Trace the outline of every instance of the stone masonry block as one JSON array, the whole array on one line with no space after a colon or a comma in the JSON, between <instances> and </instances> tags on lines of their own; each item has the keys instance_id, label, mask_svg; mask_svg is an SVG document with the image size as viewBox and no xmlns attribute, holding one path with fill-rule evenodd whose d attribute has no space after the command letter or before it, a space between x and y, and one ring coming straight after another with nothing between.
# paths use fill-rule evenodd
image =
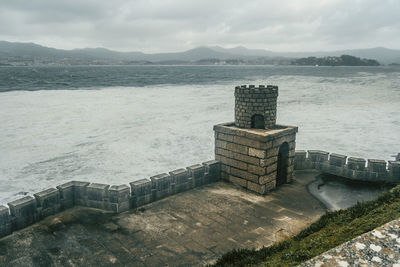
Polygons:
<instances>
[{"instance_id":1,"label":"stone masonry block","mask_svg":"<svg viewBox=\"0 0 400 267\"><path fill-rule=\"evenodd\" d=\"M266 186L267 185L261 185L257 183L254 183L250 181L248 181L247 184L247 189L249 190L257 193L263 195L268 192Z\"/></svg>"},{"instance_id":2,"label":"stone masonry block","mask_svg":"<svg viewBox=\"0 0 400 267\"><path fill-rule=\"evenodd\" d=\"M215 143L215 145L216 147L231 151L243 154L247 154L248 148L245 146L228 142L220 140L216 140Z\"/></svg>"},{"instance_id":3,"label":"stone masonry block","mask_svg":"<svg viewBox=\"0 0 400 267\"><path fill-rule=\"evenodd\" d=\"M205 167L205 178L207 183L209 183L216 182L220 180L221 164L219 161L214 160L210 160L202 163Z\"/></svg>"},{"instance_id":4,"label":"stone masonry block","mask_svg":"<svg viewBox=\"0 0 400 267\"><path fill-rule=\"evenodd\" d=\"M150 177L150 178L152 182L152 188L155 189L155 200L158 200L166 197L170 195L171 191L170 188L172 177L165 173L163 173L158 175Z\"/></svg>"},{"instance_id":5,"label":"stone masonry block","mask_svg":"<svg viewBox=\"0 0 400 267\"><path fill-rule=\"evenodd\" d=\"M234 136L232 135L222 133L218 133L217 137L218 139L230 142L233 142L234 138Z\"/></svg>"},{"instance_id":6,"label":"stone masonry block","mask_svg":"<svg viewBox=\"0 0 400 267\"><path fill-rule=\"evenodd\" d=\"M4 206L0 206L0 238L7 235L11 234L12 230L11 219L8 208Z\"/></svg>"},{"instance_id":7,"label":"stone masonry block","mask_svg":"<svg viewBox=\"0 0 400 267\"><path fill-rule=\"evenodd\" d=\"M231 173L229 173L237 177L238 177L255 182L258 182L258 175L253 174L248 172L249 171L244 171L239 169L233 168L230 169Z\"/></svg>"},{"instance_id":8,"label":"stone masonry block","mask_svg":"<svg viewBox=\"0 0 400 267\"><path fill-rule=\"evenodd\" d=\"M328 161L328 158L329 152L317 150L308 150L309 158L310 158L312 162L324 162Z\"/></svg>"},{"instance_id":9,"label":"stone masonry block","mask_svg":"<svg viewBox=\"0 0 400 267\"><path fill-rule=\"evenodd\" d=\"M354 170L361 171L365 170L366 160L362 158L349 157L348 159L347 166L349 169Z\"/></svg>"},{"instance_id":10,"label":"stone masonry block","mask_svg":"<svg viewBox=\"0 0 400 267\"><path fill-rule=\"evenodd\" d=\"M266 155L266 150L262 150L253 148L249 148L248 153L249 156L256 157L260 159L265 159L267 154Z\"/></svg>"},{"instance_id":11,"label":"stone masonry block","mask_svg":"<svg viewBox=\"0 0 400 267\"><path fill-rule=\"evenodd\" d=\"M258 183L263 185L271 182L275 180L276 180L276 173L271 173L271 174L260 176L259 179Z\"/></svg>"},{"instance_id":12,"label":"stone masonry block","mask_svg":"<svg viewBox=\"0 0 400 267\"><path fill-rule=\"evenodd\" d=\"M87 206L104 210L109 210L111 209L109 201L108 190L108 188L111 186L106 184L93 183L87 186L87 195L86 206Z\"/></svg>"},{"instance_id":13,"label":"stone masonry block","mask_svg":"<svg viewBox=\"0 0 400 267\"><path fill-rule=\"evenodd\" d=\"M373 172L381 173L386 172L386 161L382 160L370 159L368 159L368 169Z\"/></svg>"},{"instance_id":14,"label":"stone masonry block","mask_svg":"<svg viewBox=\"0 0 400 267\"><path fill-rule=\"evenodd\" d=\"M238 185L242 187L246 187L247 185L247 180L237 177L233 176L234 175L229 175L229 181L234 184Z\"/></svg>"},{"instance_id":15,"label":"stone masonry block","mask_svg":"<svg viewBox=\"0 0 400 267\"><path fill-rule=\"evenodd\" d=\"M267 168L258 166L252 165L248 165L248 171L251 173L258 175L263 175L266 173L266 169Z\"/></svg>"},{"instance_id":16,"label":"stone masonry block","mask_svg":"<svg viewBox=\"0 0 400 267\"><path fill-rule=\"evenodd\" d=\"M148 179L141 179L130 183L131 189L131 206L132 208L136 208L147 204L152 202L153 201L152 196L152 182Z\"/></svg>"},{"instance_id":17,"label":"stone masonry block","mask_svg":"<svg viewBox=\"0 0 400 267\"><path fill-rule=\"evenodd\" d=\"M87 182L77 181L73 181L74 185L74 201L75 205L87 206L87 186L91 183Z\"/></svg>"},{"instance_id":18,"label":"stone masonry block","mask_svg":"<svg viewBox=\"0 0 400 267\"><path fill-rule=\"evenodd\" d=\"M111 203L120 203L124 202L129 201L129 199L131 194L130 189L130 187L124 184L122 185L112 185L112 186L108 188L108 192L109 200Z\"/></svg>"},{"instance_id":19,"label":"stone masonry block","mask_svg":"<svg viewBox=\"0 0 400 267\"><path fill-rule=\"evenodd\" d=\"M233 152L231 152L233 159L244 162L249 164L258 165L260 160L256 157L248 156L246 155Z\"/></svg>"},{"instance_id":20,"label":"stone masonry block","mask_svg":"<svg viewBox=\"0 0 400 267\"><path fill-rule=\"evenodd\" d=\"M88 200L103 201L108 201L108 190L110 186L111 185L96 183L92 183L87 186L87 192Z\"/></svg>"},{"instance_id":21,"label":"stone masonry block","mask_svg":"<svg viewBox=\"0 0 400 267\"><path fill-rule=\"evenodd\" d=\"M221 174L221 179L227 181L229 180L229 174L223 171L222 170L220 176Z\"/></svg>"},{"instance_id":22,"label":"stone masonry block","mask_svg":"<svg viewBox=\"0 0 400 267\"><path fill-rule=\"evenodd\" d=\"M175 183L175 193L178 193L183 192L190 189L191 187L189 184L189 179L190 175L188 171L185 169L181 168L170 172L169 173L172 178L174 183Z\"/></svg>"},{"instance_id":23,"label":"stone masonry block","mask_svg":"<svg viewBox=\"0 0 400 267\"><path fill-rule=\"evenodd\" d=\"M295 133L291 133L293 134L290 134L274 139L272 145L273 147L278 146L279 146L285 142L289 143L288 144L295 141L296 137Z\"/></svg>"},{"instance_id":24,"label":"stone masonry block","mask_svg":"<svg viewBox=\"0 0 400 267\"><path fill-rule=\"evenodd\" d=\"M294 141L290 142L289 143L289 150L291 150L295 151L296 146L296 142Z\"/></svg>"},{"instance_id":25,"label":"stone masonry block","mask_svg":"<svg viewBox=\"0 0 400 267\"><path fill-rule=\"evenodd\" d=\"M128 210L130 205L130 197L131 193L130 191L130 187L126 185L112 185L108 190L109 200L110 204L110 208L113 212L118 213Z\"/></svg>"},{"instance_id":26,"label":"stone masonry block","mask_svg":"<svg viewBox=\"0 0 400 267\"><path fill-rule=\"evenodd\" d=\"M50 189L45 190L38 193L34 194L35 199L36 197L37 211L39 218L43 218L57 213L61 210L60 195L60 194L58 190L54 188L50 188Z\"/></svg>"},{"instance_id":27,"label":"stone masonry block","mask_svg":"<svg viewBox=\"0 0 400 267\"><path fill-rule=\"evenodd\" d=\"M263 147L263 142L258 141L250 139L243 137L238 136L234 136L234 143L249 147L252 147L258 149L262 149Z\"/></svg>"},{"instance_id":28,"label":"stone masonry block","mask_svg":"<svg viewBox=\"0 0 400 267\"><path fill-rule=\"evenodd\" d=\"M215 158L223 164L233 167L238 168L243 170L247 170L247 163L240 161L225 157L224 156L216 155Z\"/></svg>"},{"instance_id":29,"label":"stone masonry block","mask_svg":"<svg viewBox=\"0 0 400 267\"><path fill-rule=\"evenodd\" d=\"M13 228L15 230L23 228L32 224L37 220L37 212L36 201L33 197L29 196L27 196L20 199L8 203L8 205L10 209L11 215L14 219Z\"/></svg>"},{"instance_id":30,"label":"stone masonry block","mask_svg":"<svg viewBox=\"0 0 400 267\"><path fill-rule=\"evenodd\" d=\"M233 158L233 154L234 152L220 148L216 148L215 150L215 154L218 155L224 156L229 158Z\"/></svg>"},{"instance_id":31,"label":"stone masonry block","mask_svg":"<svg viewBox=\"0 0 400 267\"><path fill-rule=\"evenodd\" d=\"M334 153L331 153L329 159L330 166L331 165L341 167L342 167L346 164L346 160L347 156Z\"/></svg>"},{"instance_id":32,"label":"stone masonry block","mask_svg":"<svg viewBox=\"0 0 400 267\"><path fill-rule=\"evenodd\" d=\"M60 199L61 209L64 210L70 208L74 206L74 182L72 181L65 183L56 187L58 190L60 195Z\"/></svg>"},{"instance_id":33,"label":"stone masonry block","mask_svg":"<svg viewBox=\"0 0 400 267\"><path fill-rule=\"evenodd\" d=\"M275 147L273 148L272 148L268 150L267 151L267 158L273 157L277 157L279 151L279 147Z\"/></svg>"},{"instance_id":34,"label":"stone masonry block","mask_svg":"<svg viewBox=\"0 0 400 267\"><path fill-rule=\"evenodd\" d=\"M303 150L297 150L296 152L295 150L294 167L297 170L301 170L305 169L305 164L304 164L307 158L307 152Z\"/></svg>"},{"instance_id":35,"label":"stone masonry block","mask_svg":"<svg viewBox=\"0 0 400 267\"><path fill-rule=\"evenodd\" d=\"M258 164L262 167L266 167L274 164L277 162L277 157L270 157L272 158L264 159L260 159L260 164Z\"/></svg>"},{"instance_id":36,"label":"stone masonry block","mask_svg":"<svg viewBox=\"0 0 400 267\"><path fill-rule=\"evenodd\" d=\"M189 173L193 180L193 186L196 187L200 186L204 184L205 172L205 166L200 164L195 164L197 165L193 165L186 168L188 169Z\"/></svg>"},{"instance_id":37,"label":"stone masonry block","mask_svg":"<svg viewBox=\"0 0 400 267\"><path fill-rule=\"evenodd\" d=\"M266 172L266 174L275 173L277 169L277 163L271 165L267 167L266 168L265 174Z\"/></svg>"},{"instance_id":38,"label":"stone masonry block","mask_svg":"<svg viewBox=\"0 0 400 267\"><path fill-rule=\"evenodd\" d=\"M400 161L389 161L389 174L392 182L399 183L400 183Z\"/></svg>"}]
</instances>

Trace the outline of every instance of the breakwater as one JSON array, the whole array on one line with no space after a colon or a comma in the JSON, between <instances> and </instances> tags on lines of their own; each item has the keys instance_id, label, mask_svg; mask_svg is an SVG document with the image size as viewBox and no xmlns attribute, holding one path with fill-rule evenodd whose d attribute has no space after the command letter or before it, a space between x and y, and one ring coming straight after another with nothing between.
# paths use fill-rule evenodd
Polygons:
<instances>
[{"instance_id":1,"label":"breakwater","mask_svg":"<svg viewBox=\"0 0 400 267\"><path fill-rule=\"evenodd\" d=\"M344 155L318 150L300 150L295 151L294 168L296 170L316 169L322 172L346 178L353 180L369 182L391 183L398 184L400 183L400 161L388 161L376 159L367 159L351 157Z\"/></svg>"},{"instance_id":2,"label":"breakwater","mask_svg":"<svg viewBox=\"0 0 400 267\"><path fill-rule=\"evenodd\" d=\"M95 208L117 213L136 208L172 195L220 180L220 162L212 160L209 161L154 176L149 179L143 179L132 182L128 185L111 185L78 181L71 181L61 185L43 191L30 196L26 196L20 199L8 203L8 208L4 205L0 206L0 237L10 234L14 231L28 226L44 218L77 205Z\"/></svg>"}]
</instances>

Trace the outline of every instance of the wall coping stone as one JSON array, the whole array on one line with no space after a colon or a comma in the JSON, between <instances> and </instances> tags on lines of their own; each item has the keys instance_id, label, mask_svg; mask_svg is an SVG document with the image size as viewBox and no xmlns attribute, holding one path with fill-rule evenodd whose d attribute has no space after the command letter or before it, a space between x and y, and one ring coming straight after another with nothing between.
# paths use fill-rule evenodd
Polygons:
<instances>
[{"instance_id":1,"label":"wall coping stone","mask_svg":"<svg viewBox=\"0 0 400 267\"><path fill-rule=\"evenodd\" d=\"M50 188L45 190L44 190L38 193L36 193L33 195L37 198L41 198L46 197L53 194L57 194L60 192L56 189L54 188Z\"/></svg>"},{"instance_id":2,"label":"wall coping stone","mask_svg":"<svg viewBox=\"0 0 400 267\"><path fill-rule=\"evenodd\" d=\"M20 205L24 205L29 204L33 201L35 201L35 198L31 196L25 196L25 197L9 202L8 205L10 208L13 208Z\"/></svg>"}]
</instances>

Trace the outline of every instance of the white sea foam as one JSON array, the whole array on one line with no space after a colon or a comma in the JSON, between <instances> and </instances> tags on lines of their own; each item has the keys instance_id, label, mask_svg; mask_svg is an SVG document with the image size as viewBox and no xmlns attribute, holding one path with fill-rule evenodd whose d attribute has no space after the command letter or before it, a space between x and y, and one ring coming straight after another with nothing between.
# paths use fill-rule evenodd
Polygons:
<instances>
[{"instance_id":1,"label":"white sea foam","mask_svg":"<svg viewBox=\"0 0 400 267\"><path fill-rule=\"evenodd\" d=\"M0 199L0 204L18 198L26 192L30 194L73 179L114 184L120 184L205 161L213 158L213 125L222 122L233 121L234 97L234 83L213 85L157 86L130 88L105 88L97 90L64 90L28 92L24 91L14 91L0 94ZM280 88L278 102L278 123L299 126L296 149L320 149L352 156L390 160L392 155L400 151L400 89L399 74L361 75L349 78L326 78L307 76L273 76L266 81L256 80L252 84L277 84Z\"/></svg>"}]
</instances>

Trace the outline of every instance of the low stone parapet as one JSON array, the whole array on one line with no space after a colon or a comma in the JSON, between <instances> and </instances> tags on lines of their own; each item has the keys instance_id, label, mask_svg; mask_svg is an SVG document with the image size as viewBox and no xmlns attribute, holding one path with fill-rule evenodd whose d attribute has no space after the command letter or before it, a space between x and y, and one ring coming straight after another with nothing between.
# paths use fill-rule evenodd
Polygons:
<instances>
[{"instance_id":1,"label":"low stone parapet","mask_svg":"<svg viewBox=\"0 0 400 267\"><path fill-rule=\"evenodd\" d=\"M149 179L143 179L132 182L128 185L112 185L79 181L71 181L58 186L34 194L34 196L26 196L20 199L8 203L8 208L5 206L0 206L0 237L10 234L14 231L28 226L46 217L75 206L85 206L118 213L142 206L169 196L182 192L210 183L216 182L220 180L220 175L221 165L219 161L213 160L194 165L184 168L153 176Z\"/></svg>"},{"instance_id":2,"label":"low stone parapet","mask_svg":"<svg viewBox=\"0 0 400 267\"><path fill-rule=\"evenodd\" d=\"M300 150L295 152L294 165L294 169L297 170L316 169L322 172L339 176L358 181L379 182L399 184L400 182L400 161L391 161L387 162L383 160L371 159L366 160L361 158L349 157L343 155L317 150Z\"/></svg>"}]
</instances>

